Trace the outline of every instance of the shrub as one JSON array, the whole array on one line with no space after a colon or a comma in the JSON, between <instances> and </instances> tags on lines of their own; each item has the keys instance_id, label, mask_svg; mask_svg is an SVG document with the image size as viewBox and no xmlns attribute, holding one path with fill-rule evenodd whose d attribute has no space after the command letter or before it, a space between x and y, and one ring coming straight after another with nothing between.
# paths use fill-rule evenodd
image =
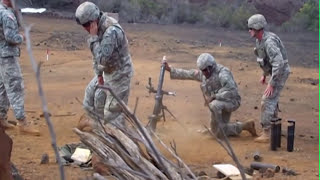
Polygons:
<instances>
[{"instance_id":1,"label":"shrub","mask_svg":"<svg viewBox=\"0 0 320 180\"><path fill-rule=\"evenodd\" d=\"M314 0L308 0L300 10L300 11L293 16L290 20L286 22L281 26L282 30L287 31L299 31L307 29L307 30L314 31L319 31L319 11L317 2Z\"/></svg>"},{"instance_id":2,"label":"shrub","mask_svg":"<svg viewBox=\"0 0 320 180\"><path fill-rule=\"evenodd\" d=\"M249 4L246 2L244 2L240 7L236 9L234 13L232 14L231 23L233 28L240 29L242 30L247 29L247 21L250 16L257 13L257 11L253 5Z\"/></svg>"}]
</instances>

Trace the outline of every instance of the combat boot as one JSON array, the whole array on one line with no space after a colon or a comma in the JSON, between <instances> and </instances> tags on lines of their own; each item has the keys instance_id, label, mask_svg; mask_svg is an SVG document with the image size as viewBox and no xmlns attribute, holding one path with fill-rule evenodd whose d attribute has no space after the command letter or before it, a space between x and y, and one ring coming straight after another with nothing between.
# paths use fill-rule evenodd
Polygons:
<instances>
[{"instance_id":1,"label":"combat boot","mask_svg":"<svg viewBox=\"0 0 320 180\"><path fill-rule=\"evenodd\" d=\"M92 120L85 114L83 114L80 118L80 119L77 125L77 128L82 131L88 132L92 132L92 131L95 127L93 120Z\"/></svg>"},{"instance_id":2,"label":"combat boot","mask_svg":"<svg viewBox=\"0 0 320 180\"><path fill-rule=\"evenodd\" d=\"M0 126L2 126L5 130L9 129L13 129L14 127L15 126L11 124L6 120L8 119L1 119L0 117Z\"/></svg>"},{"instance_id":3,"label":"combat boot","mask_svg":"<svg viewBox=\"0 0 320 180\"><path fill-rule=\"evenodd\" d=\"M26 119L22 119L24 120L19 120L18 124L19 130L19 131L21 134L25 134L35 136L40 136L40 134L39 130L35 129L30 123L29 125Z\"/></svg>"},{"instance_id":4,"label":"combat boot","mask_svg":"<svg viewBox=\"0 0 320 180\"><path fill-rule=\"evenodd\" d=\"M261 135L254 140L255 142L262 143L268 143L270 139L270 128L264 128Z\"/></svg>"},{"instance_id":5,"label":"combat boot","mask_svg":"<svg viewBox=\"0 0 320 180\"><path fill-rule=\"evenodd\" d=\"M256 130L255 128L255 124L253 120L249 120L251 121L247 121L243 123L242 124L242 130L246 130L247 131L253 136L257 136Z\"/></svg>"}]
</instances>

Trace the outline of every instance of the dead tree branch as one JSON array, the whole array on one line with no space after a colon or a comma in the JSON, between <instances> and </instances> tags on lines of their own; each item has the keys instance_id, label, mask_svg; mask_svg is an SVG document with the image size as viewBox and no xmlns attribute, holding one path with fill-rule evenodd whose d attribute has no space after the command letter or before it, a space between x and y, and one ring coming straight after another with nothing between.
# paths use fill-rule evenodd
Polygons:
<instances>
[{"instance_id":1,"label":"dead tree branch","mask_svg":"<svg viewBox=\"0 0 320 180\"><path fill-rule=\"evenodd\" d=\"M64 180L65 178L63 166L59 155L57 146L56 141L56 136L52 122L50 118L47 103L42 86L40 75L40 68L41 64L37 64L35 58L34 58L32 49L31 44L31 40L30 35L31 25L27 26L24 24L23 20L22 15L18 9L16 9L15 2L15 0L11 0L11 2L14 8L17 13L18 19L20 23L19 24L23 27L25 35L27 50L32 66L34 72L35 72L38 88L39 97L40 97L42 103L42 107L46 122L47 123L51 138L51 144L53 148L59 167L60 177L61 180Z\"/></svg>"}]
</instances>

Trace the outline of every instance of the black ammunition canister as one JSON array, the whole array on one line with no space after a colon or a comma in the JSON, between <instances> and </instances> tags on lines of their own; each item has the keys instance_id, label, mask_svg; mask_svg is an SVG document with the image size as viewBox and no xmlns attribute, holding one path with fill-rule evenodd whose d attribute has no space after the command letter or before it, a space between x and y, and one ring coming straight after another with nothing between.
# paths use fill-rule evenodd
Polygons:
<instances>
[{"instance_id":1,"label":"black ammunition canister","mask_svg":"<svg viewBox=\"0 0 320 180\"><path fill-rule=\"evenodd\" d=\"M272 151L276 151L277 149L277 127L276 125L277 119L272 119L271 122L271 134L270 138L271 136L270 143L270 148Z\"/></svg>"},{"instance_id":2,"label":"black ammunition canister","mask_svg":"<svg viewBox=\"0 0 320 180\"><path fill-rule=\"evenodd\" d=\"M252 162L250 166L252 169L256 170L265 169L269 169L267 168L274 170L275 173L276 171L276 173L280 171L280 166L276 165L263 163L257 162Z\"/></svg>"},{"instance_id":3,"label":"black ammunition canister","mask_svg":"<svg viewBox=\"0 0 320 180\"><path fill-rule=\"evenodd\" d=\"M282 124L282 121L281 123L282 119L280 118L279 117L276 124L277 128L277 147L279 147L280 149L281 145L281 136L282 126L281 128Z\"/></svg>"},{"instance_id":4,"label":"black ammunition canister","mask_svg":"<svg viewBox=\"0 0 320 180\"><path fill-rule=\"evenodd\" d=\"M292 152L293 151L294 143L295 126L295 121L293 120L288 120L288 124L287 137L287 150L288 152Z\"/></svg>"}]
</instances>

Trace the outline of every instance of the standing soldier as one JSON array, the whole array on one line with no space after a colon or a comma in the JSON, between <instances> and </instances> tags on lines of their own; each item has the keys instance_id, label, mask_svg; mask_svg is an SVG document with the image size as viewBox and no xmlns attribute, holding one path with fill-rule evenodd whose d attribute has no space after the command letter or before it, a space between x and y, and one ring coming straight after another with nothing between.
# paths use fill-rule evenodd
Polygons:
<instances>
[{"instance_id":1,"label":"standing soldier","mask_svg":"<svg viewBox=\"0 0 320 180\"><path fill-rule=\"evenodd\" d=\"M278 103L281 92L290 73L290 68L288 62L287 54L285 48L280 39L277 35L271 32L264 31L264 27L268 24L264 16L260 14L255 14L248 19L248 25L250 36L256 38L256 47L254 50L254 52L257 57L257 61L263 71L263 74L260 80L262 84L266 84L266 76L271 75L270 79L262 97L261 106L261 123L263 130L262 135L255 139L256 142L260 142L264 143L269 142L270 136L270 123L272 119L277 118L278 108Z\"/></svg>"},{"instance_id":2,"label":"standing soldier","mask_svg":"<svg viewBox=\"0 0 320 180\"><path fill-rule=\"evenodd\" d=\"M41 134L36 130L30 125L29 125L26 119L24 108L24 88L22 76L20 66L18 60L19 55L20 57L20 50L19 46L22 42L24 38L23 34L19 34L18 28L18 24L17 19L12 8L11 0L2 0L0 4L0 122L4 128L12 128L13 126L7 122L7 113L10 106L13 108L15 117L18 121L18 124L20 132L37 136Z\"/></svg>"},{"instance_id":3,"label":"standing soldier","mask_svg":"<svg viewBox=\"0 0 320 180\"><path fill-rule=\"evenodd\" d=\"M116 92L117 96L127 104L130 90L130 83L133 73L133 67L129 50L128 43L125 32L115 19L107 15L107 13L101 12L97 6L90 2L85 2L80 4L75 13L76 19L78 24L82 25L85 30L88 31L90 36L88 40L89 47L93 56L93 62L97 80L100 85L108 85ZM110 122L124 124L124 121L120 106L111 94L107 94L104 112L104 117L105 123Z\"/></svg>"},{"instance_id":4,"label":"standing soldier","mask_svg":"<svg viewBox=\"0 0 320 180\"><path fill-rule=\"evenodd\" d=\"M200 70L193 69L191 70L187 70L170 67L167 62L162 62L166 64L165 65L166 70L170 72L171 79L189 80L193 80L201 82L200 87L205 98L206 104L209 108L211 112L211 131L216 134L216 136L220 138L222 134L219 132L218 121L226 136L235 136L240 134L242 130L248 131L252 136L256 136L256 133L253 121L230 123L231 113L239 108L241 99L240 95L239 95L237 86L229 69L223 66L224 65L217 64L213 56L207 53L203 53L198 57L197 61L197 65Z\"/></svg>"}]
</instances>

